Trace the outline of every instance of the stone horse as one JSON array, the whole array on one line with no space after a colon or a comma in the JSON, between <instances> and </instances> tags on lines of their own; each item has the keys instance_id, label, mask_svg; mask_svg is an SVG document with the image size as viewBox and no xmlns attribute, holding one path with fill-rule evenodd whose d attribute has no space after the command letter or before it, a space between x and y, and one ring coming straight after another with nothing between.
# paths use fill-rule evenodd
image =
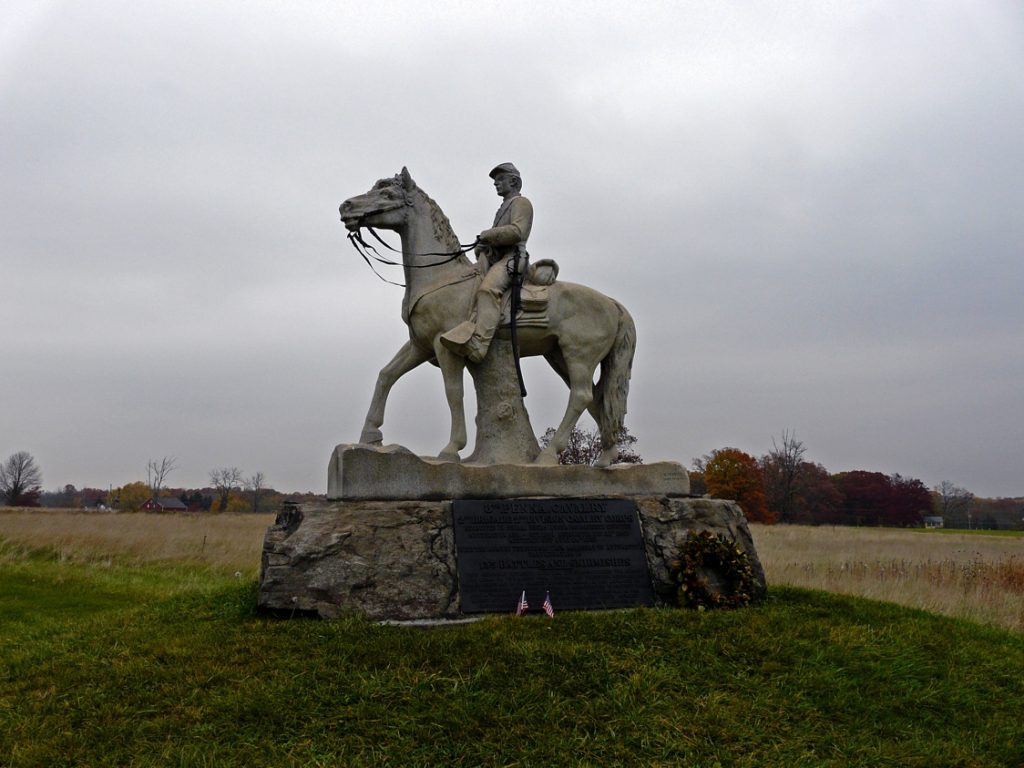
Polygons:
<instances>
[{"instance_id":1,"label":"stone horse","mask_svg":"<svg viewBox=\"0 0 1024 768\"><path fill-rule=\"evenodd\" d=\"M399 175L377 181L368 192L348 199L340 205L341 221L354 233L364 226L396 231L401 239L406 291L401 311L411 337L380 372L359 443L381 444L386 399L394 383L406 373L427 361L437 365L442 373L451 419L450 439L437 458L456 462L467 441L463 396L465 359L451 352L439 341L442 334L469 318L481 277L477 268L460 250L459 242L441 208L417 185L404 167ZM636 338L634 321L623 305L591 288L558 280L550 285L546 327L523 327L518 330L519 353L523 356L542 355L567 384L570 392L566 411L550 442L534 461L539 464L555 464L583 410L587 408L600 428L602 451L596 465L605 467L615 461L624 418ZM602 372L596 386L592 380L599 365Z\"/></svg>"}]
</instances>

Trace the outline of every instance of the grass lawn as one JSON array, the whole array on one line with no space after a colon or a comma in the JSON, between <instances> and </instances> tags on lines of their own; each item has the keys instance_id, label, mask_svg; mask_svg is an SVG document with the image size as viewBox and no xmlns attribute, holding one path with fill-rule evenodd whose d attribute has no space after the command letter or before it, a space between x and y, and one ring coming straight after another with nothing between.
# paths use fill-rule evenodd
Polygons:
<instances>
[{"instance_id":1,"label":"grass lawn","mask_svg":"<svg viewBox=\"0 0 1024 768\"><path fill-rule=\"evenodd\" d=\"M976 529L969 530L946 528L936 528L934 529L918 529L917 532L925 534L952 535L965 535L986 536L1009 537L1024 538L1024 531L1016 530L998 530Z\"/></svg>"},{"instance_id":2,"label":"grass lawn","mask_svg":"<svg viewBox=\"0 0 1024 768\"><path fill-rule=\"evenodd\" d=\"M558 614L555 619L491 617L477 623L429 629L375 625L354 617L331 622L271 619L255 614L255 581L201 564L127 563L109 559L64 561L54 550L16 551L8 546L0 565L0 766L174 765L249 766L323 765L444 766L672 765L705 766L1024 766L1024 635L864 599L789 588L772 588L767 604L732 612L702 613L664 609Z\"/></svg>"}]
</instances>

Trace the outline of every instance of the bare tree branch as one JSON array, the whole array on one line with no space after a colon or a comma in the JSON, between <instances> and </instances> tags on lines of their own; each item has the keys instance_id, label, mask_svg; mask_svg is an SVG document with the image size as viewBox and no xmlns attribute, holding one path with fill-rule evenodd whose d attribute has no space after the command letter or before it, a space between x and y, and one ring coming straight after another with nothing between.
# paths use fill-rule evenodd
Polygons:
<instances>
[{"instance_id":1,"label":"bare tree branch","mask_svg":"<svg viewBox=\"0 0 1024 768\"><path fill-rule=\"evenodd\" d=\"M252 500L252 511L255 513L259 511L259 507L260 499L266 487L264 473L259 471L250 476L246 481L246 488L250 491Z\"/></svg>"},{"instance_id":2,"label":"bare tree branch","mask_svg":"<svg viewBox=\"0 0 1024 768\"><path fill-rule=\"evenodd\" d=\"M175 457L169 457L165 456L159 461L151 459L147 465L147 483L151 490L152 495L155 501L159 496L160 492L168 475L176 468L176 461Z\"/></svg>"},{"instance_id":3,"label":"bare tree branch","mask_svg":"<svg viewBox=\"0 0 1024 768\"><path fill-rule=\"evenodd\" d=\"M794 500L802 474L803 458L806 450L802 442L796 439L795 433L784 430L782 434L782 443L780 447L772 437L772 450L761 461L765 492L769 509L776 514L779 522L789 522L793 515Z\"/></svg>"},{"instance_id":4,"label":"bare tree branch","mask_svg":"<svg viewBox=\"0 0 1024 768\"><path fill-rule=\"evenodd\" d=\"M971 492L955 485L951 482L944 480L934 488L936 513L943 517L945 526L961 526L965 524L969 528L973 528L972 509L972 503L975 497Z\"/></svg>"},{"instance_id":5,"label":"bare tree branch","mask_svg":"<svg viewBox=\"0 0 1024 768\"><path fill-rule=\"evenodd\" d=\"M211 484L218 493L220 503L218 509L223 512L227 509L229 498L231 491L241 487L242 483L242 472L236 467L213 469L209 474Z\"/></svg>"}]
</instances>

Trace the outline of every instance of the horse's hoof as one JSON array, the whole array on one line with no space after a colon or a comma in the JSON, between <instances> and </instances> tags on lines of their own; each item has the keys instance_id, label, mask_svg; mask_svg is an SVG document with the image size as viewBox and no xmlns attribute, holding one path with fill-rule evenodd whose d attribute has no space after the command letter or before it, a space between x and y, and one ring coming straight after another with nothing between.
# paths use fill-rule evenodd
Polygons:
<instances>
[{"instance_id":1,"label":"horse's hoof","mask_svg":"<svg viewBox=\"0 0 1024 768\"><path fill-rule=\"evenodd\" d=\"M437 455L437 459L446 462L459 463L461 462L461 458L457 452L449 451L443 451Z\"/></svg>"},{"instance_id":2,"label":"horse's hoof","mask_svg":"<svg viewBox=\"0 0 1024 768\"><path fill-rule=\"evenodd\" d=\"M378 429L373 430L364 430L360 437L359 443L369 445L382 445L383 441L382 432Z\"/></svg>"}]
</instances>

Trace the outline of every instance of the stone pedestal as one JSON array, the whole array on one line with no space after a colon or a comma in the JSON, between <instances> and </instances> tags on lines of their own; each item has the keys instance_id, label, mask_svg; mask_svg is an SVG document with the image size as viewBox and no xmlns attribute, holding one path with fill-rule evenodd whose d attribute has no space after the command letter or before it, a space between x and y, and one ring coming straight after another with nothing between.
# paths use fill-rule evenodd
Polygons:
<instances>
[{"instance_id":1,"label":"stone pedestal","mask_svg":"<svg viewBox=\"0 0 1024 768\"><path fill-rule=\"evenodd\" d=\"M461 616L451 501L343 501L323 504L308 504L282 513L265 536L258 601L260 608L284 615L311 614L330 619L351 611L376 620L451 619ZM659 601L672 603L676 590L671 578L671 564L690 530L711 530L736 543L750 558L758 585L757 598L765 593L764 575L743 513L734 502L720 500L639 496L635 497L652 586Z\"/></svg>"},{"instance_id":2,"label":"stone pedestal","mask_svg":"<svg viewBox=\"0 0 1024 768\"><path fill-rule=\"evenodd\" d=\"M493 499L560 496L571 497L603 496L608 497L655 495L681 497L689 495L689 475L678 462L661 462L639 465L623 464L602 468L573 465L540 466L524 464L477 465L420 458L402 446L392 445L380 447L361 444L343 444L336 447L329 462L327 498L333 500L420 500Z\"/></svg>"}]
</instances>

